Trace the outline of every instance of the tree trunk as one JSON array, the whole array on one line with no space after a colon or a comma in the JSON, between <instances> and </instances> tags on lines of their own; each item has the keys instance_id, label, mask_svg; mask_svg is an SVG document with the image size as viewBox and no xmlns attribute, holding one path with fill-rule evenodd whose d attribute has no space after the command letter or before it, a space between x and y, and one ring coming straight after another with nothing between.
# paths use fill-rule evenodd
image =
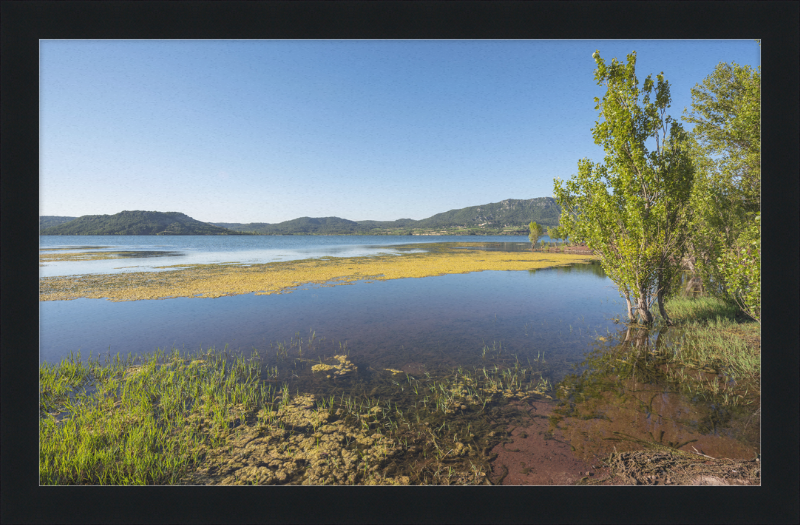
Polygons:
<instances>
[{"instance_id":1,"label":"tree trunk","mask_svg":"<svg viewBox=\"0 0 800 525\"><path fill-rule=\"evenodd\" d=\"M696 257L694 256L686 257L682 260L683 266L690 274L690 278L689 278L684 291L685 294L693 296L696 294L701 294L703 290L702 280L697 273L696 264Z\"/></svg>"},{"instance_id":2,"label":"tree trunk","mask_svg":"<svg viewBox=\"0 0 800 525\"><path fill-rule=\"evenodd\" d=\"M630 298L630 297L626 292L625 297L625 298L627 305L627 309L629 322L631 323L635 322L636 318L633 312L632 304Z\"/></svg>"},{"instance_id":3,"label":"tree trunk","mask_svg":"<svg viewBox=\"0 0 800 525\"><path fill-rule=\"evenodd\" d=\"M657 296L659 311L663 320L667 326L673 326L673 322L668 316L664 303L664 293L663 289L659 289Z\"/></svg>"},{"instance_id":4,"label":"tree trunk","mask_svg":"<svg viewBox=\"0 0 800 525\"><path fill-rule=\"evenodd\" d=\"M646 299L647 295L647 291L640 291L640 295L637 301L638 302L637 306L640 317L642 324L647 325L651 325L653 322L653 317L648 307Z\"/></svg>"},{"instance_id":5,"label":"tree trunk","mask_svg":"<svg viewBox=\"0 0 800 525\"><path fill-rule=\"evenodd\" d=\"M662 318L667 326L672 326L673 324L667 313L665 306L665 295L669 292L672 285L672 280L668 280L665 278L665 274L669 275L669 270L665 270L664 268L660 268L657 272L657 298L659 310ZM672 264L674 261L670 261Z\"/></svg>"}]
</instances>

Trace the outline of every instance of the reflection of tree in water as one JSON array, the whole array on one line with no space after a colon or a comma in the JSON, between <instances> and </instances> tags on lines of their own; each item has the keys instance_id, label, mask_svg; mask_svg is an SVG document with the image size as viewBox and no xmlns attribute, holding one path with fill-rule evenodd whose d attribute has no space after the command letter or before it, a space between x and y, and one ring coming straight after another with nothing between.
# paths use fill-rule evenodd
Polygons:
<instances>
[{"instance_id":1,"label":"reflection of tree in water","mask_svg":"<svg viewBox=\"0 0 800 525\"><path fill-rule=\"evenodd\" d=\"M554 268L533 269L527 270L531 274L541 271L554 271L560 274L591 274L604 279L607 277L599 261L591 261L593 262L579 264L575 264L567 266L562 266Z\"/></svg>"},{"instance_id":2,"label":"reflection of tree in water","mask_svg":"<svg viewBox=\"0 0 800 525\"><path fill-rule=\"evenodd\" d=\"M726 406L713 396L686 396L686 385L677 380L673 358L677 349L671 339L669 329L665 327L657 332L634 326L595 340L577 368L580 372L567 375L554 389L559 402L551 418L551 426L560 429L570 441L578 454L588 460L618 450L637 450L643 447L663 447L680 448L701 438L708 451L713 449L728 457L748 455L752 445L738 442L720 432L730 425L732 419L746 418L752 410Z\"/></svg>"}]
</instances>

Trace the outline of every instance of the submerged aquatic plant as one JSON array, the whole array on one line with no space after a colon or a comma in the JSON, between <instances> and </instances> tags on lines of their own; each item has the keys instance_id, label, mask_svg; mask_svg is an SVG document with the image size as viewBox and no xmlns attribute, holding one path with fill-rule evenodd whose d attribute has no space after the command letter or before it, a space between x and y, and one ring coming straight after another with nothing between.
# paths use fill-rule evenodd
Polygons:
<instances>
[{"instance_id":1,"label":"submerged aquatic plant","mask_svg":"<svg viewBox=\"0 0 800 525\"><path fill-rule=\"evenodd\" d=\"M512 367L496 366L491 370L461 367L443 375L406 376L401 385L387 379L383 396L357 394L359 382L345 381L326 394L311 395L293 391L288 382L274 384L280 377L277 368L263 362L271 353L233 356L226 348L189 355L174 351L133 358L81 361L79 354L58 364L40 366L40 477L42 484L297 483L335 484L348 483L486 483L488 424L484 409L516 399L545 395L551 385L541 374L516 363ZM296 357L300 367L287 370L284 375L300 373L305 385L323 385L315 379L314 367L302 368L308 359ZM237 454L255 457L269 455L277 461L264 466L240 465ZM333 359L344 368L352 365L341 353Z\"/></svg>"}]
</instances>

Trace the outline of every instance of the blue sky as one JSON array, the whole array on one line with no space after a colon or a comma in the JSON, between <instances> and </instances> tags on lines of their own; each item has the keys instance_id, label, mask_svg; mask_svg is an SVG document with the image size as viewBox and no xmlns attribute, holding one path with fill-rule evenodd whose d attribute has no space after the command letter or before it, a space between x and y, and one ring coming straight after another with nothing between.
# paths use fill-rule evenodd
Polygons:
<instances>
[{"instance_id":1,"label":"blue sky","mask_svg":"<svg viewBox=\"0 0 800 525\"><path fill-rule=\"evenodd\" d=\"M422 219L443 211L504 200L552 196L554 177L566 179L575 174L580 157L602 160L603 150L594 144L590 131L598 117L592 99L604 93L593 79L595 49L609 62L636 50L638 80L663 71L671 85L672 105L668 113L677 118L691 102L690 90L723 61L758 67L761 51L754 40L634 40L362 41L44 40L40 42L40 215L114 214L124 210L178 211L205 222L279 222L305 216L336 216L353 220Z\"/></svg>"}]
</instances>

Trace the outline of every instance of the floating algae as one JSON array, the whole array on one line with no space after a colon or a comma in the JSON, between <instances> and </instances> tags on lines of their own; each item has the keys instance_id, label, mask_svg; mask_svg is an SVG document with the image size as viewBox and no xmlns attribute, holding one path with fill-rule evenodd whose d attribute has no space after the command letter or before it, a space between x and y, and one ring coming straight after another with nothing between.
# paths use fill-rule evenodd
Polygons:
<instances>
[{"instance_id":1,"label":"floating algae","mask_svg":"<svg viewBox=\"0 0 800 525\"><path fill-rule=\"evenodd\" d=\"M158 353L151 358L90 368L99 388L76 401L87 407L73 415L74 422L59 422L54 412L68 401L55 391L61 374L70 372L69 363L44 369L43 393L40 472L47 484L128 484L133 478L113 447L141 446L134 473L139 483L160 484L487 484L492 447L506 439L504 425L518 418L508 399L525 399L546 390L548 383L536 372L524 368L458 369L446 374L416 378L407 375L402 384L386 378L387 374L372 376L381 385L377 396L366 393L371 385L360 381L339 383L319 382L304 365L285 373L294 379L276 388L265 382L262 357L255 352L249 360L210 350L193 357ZM345 355L336 355L331 369L356 371ZM138 442L143 427L161 444L155 450L150 441ZM177 467L166 473L152 465L172 461ZM80 469L56 467L69 461L83 465ZM97 440L98 432L110 438ZM277 369L268 376L277 380ZM82 459L73 459L78 450Z\"/></svg>"},{"instance_id":2,"label":"floating algae","mask_svg":"<svg viewBox=\"0 0 800 525\"><path fill-rule=\"evenodd\" d=\"M499 270L526 270L575 264L592 260L593 256L553 253L525 252L511 253L457 249L435 246L424 252L358 257L311 259L246 265L238 264L199 264L159 268L172 270L165 272L135 272L73 276L41 277L40 282L40 300L68 300L80 298L106 298L113 301L126 301L175 297L202 297L207 298L254 293L258 295L288 293L304 285L333 286L351 284L357 281L373 281Z\"/></svg>"},{"instance_id":3,"label":"floating algae","mask_svg":"<svg viewBox=\"0 0 800 525\"><path fill-rule=\"evenodd\" d=\"M334 377L342 377L348 375L356 370L358 368L350 362L346 355L338 355L333 357L335 359L339 361L339 365L330 365L322 363L312 366L312 372L321 372L334 371L332 373ZM326 377L331 378L330 373Z\"/></svg>"},{"instance_id":4,"label":"floating algae","mask_svg":"<svg viewBox=\"0 0 800 525\"><path fill-rule=\"evenodd\" d=\"M226 447L208 450L203 466L185 479L184 483L199 484L237 484L241 485L298 484L308 485L341 484L356 484L407 485L410 481L408 476L392 476L387 462L403 449L398 442L378 432L371 432L360 425L348 424L344 419L332 420L337 416L317 405L313 395L298 395L274 413L273 425L249 428L228 442Z\"/></svg>"}]
</instances>

